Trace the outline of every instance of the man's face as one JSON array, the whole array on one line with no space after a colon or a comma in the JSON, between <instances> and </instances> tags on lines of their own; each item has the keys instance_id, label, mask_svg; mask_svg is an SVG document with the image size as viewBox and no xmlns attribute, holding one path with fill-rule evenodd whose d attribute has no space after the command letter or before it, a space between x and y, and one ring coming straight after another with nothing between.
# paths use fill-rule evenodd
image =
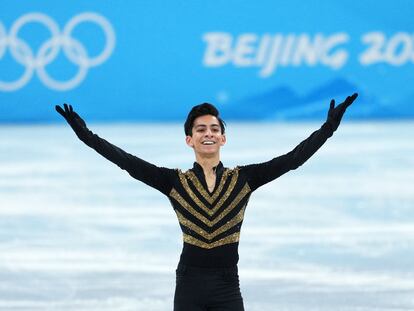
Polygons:
<instances>
[{"instance_id":1,"label":"man's face","mask_svg":"<svg viewBox=\"0 0 414 311\"><path fill-rule=\"evenodd\" d=\"M195 150L196 153L202 155L211 156L217 154L219 151L220 147L224 145L226 141L226 138L224 134L222 134L220 125L218 120L215 116L209 115L205 115L199 117L194 120L192 131L192 136L186 136L186 143Z\"/></svg>"}]
</instances>

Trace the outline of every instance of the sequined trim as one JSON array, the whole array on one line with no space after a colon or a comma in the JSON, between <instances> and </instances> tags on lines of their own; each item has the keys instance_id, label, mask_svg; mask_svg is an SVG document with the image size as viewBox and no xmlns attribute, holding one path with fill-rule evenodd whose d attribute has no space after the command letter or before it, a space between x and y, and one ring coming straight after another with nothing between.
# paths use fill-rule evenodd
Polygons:
<instances>
[{"instance_id":1,"label":"sequined trim","mask_svg":"<svg viewBox=\"0 0 414 311\"><path fill-rule=\"evenodd\" d=\"M173 188L170 193L169 195L173 198L185 209L193 215L198 219L204 223L211 227L211 221L192 208L192 206L186 202L178 192Z\"/></svg>"},{"instance_id":2,"label":"sequined trim","mask_svg":"<svg viewBox=\"0 0 414 311\"><path fill-rule=\"evenodd\" d=\"M238 203L251 191L249 185L246 183L245 185L233 201L229 204L227 208L221 213L212 221L209 220L194 209L189 203L185 201L179 193L173 188L170 193L170 196L176 200L181 206L193 215L198 219L210 227L214 226L217 223L237 206Z\"/></svg>"},{"instance_id":3,"label":"sequined trim","mask_svg":"<svg viewBox=\"0 0 414 311\"><path fill-rule=\"evenodd\" d=\"M209 194L205 189L200 181L197 177L192 171L188 171L184 174L189 178L196 188L199 193L204 197L204 199L211 204L215 201L221 192L223 188L228 175L235 170L239 170L237 168L233 170L225 169L221 178L219 185L212 195Z\"/></svg>"},{"instance_id":4,"label":"sequined trim","mask_svg":"<svg viewBox=\"0 0 414 311\"><path fill-rule=\"evenodd\" d=\"M249 185L246 183L245 185L236 197L228 206L228 207L223 210L214 220L213 222L212 220L213 225L220 221L222 219L235 208L244 197L250 192L251 192Z\"/></svg>"},{"instance_id":5,"label":"sequined trim","mask_svg":"<svg viewBox=\"0 0 414 311\"><path fill-rule=\"evenodd\" d=\"M228 198L232 192L233 191L238 179L238 168L233 174L231 181L226 191L217 203L213 208L214 213L219 209Z\"/></svg>"},{"instance_id":6,"label":"sequined trim","mask_svg":"<svg viewBox=\"0 0 414 311\"><path fill-rule=\"evenodd\" d=\"M196 204L198 206L210 216L214 215L220 208L227 199L233 190L237 182L238 176L238 169L231 175L233 175L231 180L229 186L223 195L217 203L212 209L207 208L201 201L188 185L187 179L184 174L179 172L179 177L182 184L185 190L191 198ZM223 186L219 187L214 194L219 194L222 190ZM224 186L224 182L221 182L220 185L223 184ZM197 190L201 193L200 188ZM213 201L216 199L214 197ZM222 177L222 181L224 180ZM197 178L198 184L199 182ZM201 189L205 191L203 188ZM224 177L224 172L223 175Z\"/></svg>"},{"instance_id":7,"label":"sequined trim","mask_svg":"<svg viewBox=\"0 0 414 311\"><path fill-rule=\"evenodd\" d=\"M225 224L210 234L189 220L185 218L182 214L177 211L176 212L179 222L184 226L190 229L207 240L211 240L217 236L218 235L226 231L243 221L244 215L244 213L246 205L239 211L239 213L238 214Z\"/></svg>"},{"instance_id":8,"label":"sequined trim","mask_svg":"<svg viewBox=\"0 0 414 311\"><path fill-rule=\"evenodd\" d=\"M207 243L199 240L189 235L185 234L183 234L183 238L184 242L206 249L210 249L228 244L238 242L240 236L240 232L237 232L233 234L212 243Z\"/></svg>"}]
</instances>

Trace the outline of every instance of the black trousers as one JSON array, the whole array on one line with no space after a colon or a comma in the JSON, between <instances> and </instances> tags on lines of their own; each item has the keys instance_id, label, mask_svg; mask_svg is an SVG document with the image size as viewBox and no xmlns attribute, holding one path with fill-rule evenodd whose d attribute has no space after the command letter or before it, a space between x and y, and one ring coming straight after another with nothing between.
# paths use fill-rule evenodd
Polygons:
<instances>
[{"instance_id":1,"label":"black trousers","mask_svg":"<svg viewBox=\"0 0 414 311\"><path fill-rule=\"evenodd\" d=\"M244 311L243 300L240 292L239 281L237 266L230 268L206 268L192 267L179 264L176 271L176 286L174 300L174 311Z\"/></svg>"}]
</instances>

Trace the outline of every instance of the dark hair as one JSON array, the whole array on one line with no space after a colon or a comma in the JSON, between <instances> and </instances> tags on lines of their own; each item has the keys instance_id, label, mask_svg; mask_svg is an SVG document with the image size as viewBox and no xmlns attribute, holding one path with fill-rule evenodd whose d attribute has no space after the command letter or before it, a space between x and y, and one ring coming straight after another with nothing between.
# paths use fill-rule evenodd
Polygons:
<instances>
[{"instance_id":1,"label":"dark hair","mask_svg":"<svg viewBox=\"0 0 414 311\"><path fill-rule=\"evenodd\" d=\"M188 136L192 136L192 130L194 122L195 119L201 116L207 115L211 115L216 117L218 119L222 134L226 133L225 132L225 123L219 116L219 112L215 106L209 103L202 103L204 104L197 105L192 108L188 115L186 120L184 124L184 130L186 135Z\"/></svg>"}]
</instances>

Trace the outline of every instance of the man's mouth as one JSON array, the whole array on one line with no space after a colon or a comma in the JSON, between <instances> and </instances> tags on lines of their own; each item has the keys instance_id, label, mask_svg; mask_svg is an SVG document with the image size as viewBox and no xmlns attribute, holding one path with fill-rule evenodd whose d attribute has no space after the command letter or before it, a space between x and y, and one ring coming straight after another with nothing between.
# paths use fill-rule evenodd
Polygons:
<instances>
[{"instance_id":1,"label":"man's mouth","mask_svg":"<svg viewBox=\"0 0 414 311\"><path fill-rule=\"evenodd\" d=\"M216 143L213 141L205 141L201 143L204 145L212 145Z\"/></svg>"}]
</instances>

